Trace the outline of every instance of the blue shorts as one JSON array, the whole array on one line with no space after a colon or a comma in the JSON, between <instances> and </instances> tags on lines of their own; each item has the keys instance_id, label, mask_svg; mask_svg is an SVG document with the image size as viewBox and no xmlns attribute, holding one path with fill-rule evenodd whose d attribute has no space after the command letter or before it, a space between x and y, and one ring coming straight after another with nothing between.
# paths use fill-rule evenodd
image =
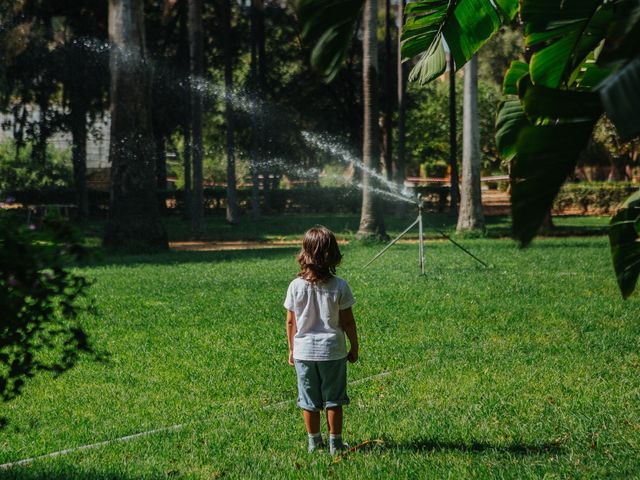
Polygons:
<instances>
[{"instance_id":1,"label":"blue shorts","mask_svg":"<svg viewBox=\"0 0 640 480\"><path fill-rule=\"evenodd\" d=\"M294 360L297 375L298 391L298 406L309 411L317 411L327 408L335 407L348 404L350 400L347 394L347 360L344 358L339 360L321 361Z\"/></svg>"}]
</instances>

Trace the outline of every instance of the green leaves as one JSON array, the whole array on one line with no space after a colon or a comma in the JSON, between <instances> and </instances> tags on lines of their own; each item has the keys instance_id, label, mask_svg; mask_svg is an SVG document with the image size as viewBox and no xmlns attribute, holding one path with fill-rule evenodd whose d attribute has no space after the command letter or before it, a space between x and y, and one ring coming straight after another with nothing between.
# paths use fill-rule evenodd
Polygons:
<instances>
[{"instance_id":1,"label":"green leaves","mask_svg":"<svg viewBox=\"0 0 640 480\"><path fill-rule=\"evenodd\" d=\"M640 190L630 197L612 219L610 223L609 238L613 263L619 287L624 298L628 297L634 290L640 273Z\"/></svg>"},{"instance_id":2,"label":"green leaves","mask_svg":"<svg viewBox=\"0 0 640 480\"><path fill-rule=\"evenodd\" d=\"M436 78L444 73L446 69L446 56L440 36L432 44L428 51L421 54L418 61L410 73L409 77L409 81L413 81L421 79L432 79Z\"/></svg>"},{"instance_id":3,"label":"green leaves","mask_svg":"<svg viewBox=\"0 0 640 480\"><path fill-rule=\"evenodd\" d=\"M525 26L527 46L535 50L531 60L531 74L533 83L553 88L568 83L572 73L598 45L606 35L608 27L613 17L612 5L601 0L522 0L521 16Z\"/></svg>"},{"instance_id":4,"label":"green leaves","mask_svg":"<svg viewBox=\"0 0 640 480\"><path fill-rule=\"evenodd\" d=\"M451 16L447 18L442 30L455 62L457 70L472 58L479 49L498 29L501 25L501 19L497 11L491 2L486 0L459 0Z\"/></svg>"},{"instance_id":5,"label":"green leaves","mask_svg":"<svg viewBox=\"0 0 640 480\"><path fill-rule=\"evenodd\" d=\"M500 106L496 121L496 142L501 156L512 162L512 192L513 234L525 247L536 234L566 177L573 171L578 157L589 141L595 123L605 110L625 140L640 133L640 44L640 0L520 0L520 14L524 24L527 46L534 52L529 66L522 62L514 62L505 76L503 91L505 99ZM640 194L633 195L611 222L611 247L619 285L625 298L634 290L640 270L640 245L638 241L638 227L640 220Z\"/></svg>"},{"instance_id":6,"label":"green leaves","mask_svg":"<svg viewBox=\"0 0 640 480\"><path fill-rule=\"evenodd\" d=\"M401 52L404 60L421 55L409 78L423 84L428 83L443 73L446 67L443 45L443 37L454 58L456 69L460 69L498 29L503 21L511 21L517 11L517 0L500 0L495 3L484 0L421 0L408 4L405 11L407 18L403 31Z\"/></svg>"},{"instance_id":7,"label":"green leaves","mask_svg":"<svg viewBox=\"0 0 640 480\"><path fill-rule=\"evenodd\" d=\"M332 80L340 69L346 57L354 32L355 26L359 18L364 4L364 0L297 0L296 7L302 27L301 35L304 41L312 46L311 59L312 66L321 72L327 81Z\"/></svg>"},{"instance_id":8,"label":"green leaves","mask_svg":"<svg viewBox=\"0 0 640 480\"><path fill-rule=\"evenodd\" d=\"M610 76L601 89L600 93L604 107L609 117L616 127L622 140L629 140L640 133L640 55L630 63Z\"/></svg>"}]
</instances>

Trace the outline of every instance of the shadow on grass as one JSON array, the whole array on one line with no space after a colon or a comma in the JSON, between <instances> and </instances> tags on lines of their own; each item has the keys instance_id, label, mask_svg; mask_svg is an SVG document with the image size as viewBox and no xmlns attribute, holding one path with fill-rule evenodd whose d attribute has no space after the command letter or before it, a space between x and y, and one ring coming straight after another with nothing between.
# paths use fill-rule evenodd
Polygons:
<instances>
[{"instance_id":1,"label":"shadow on grass","mask_svg":"<svg viewBox=\"0 0 640 480\"><path fill-rule=\"evenodd\" d=\"M171 265L187 263L212 263L231 262L241 260L265 260L280 259L284 257L289 257L293 260L300 247L297 245L274 248L255 248L243 250L194 251L169 251L158 254L118 255L114 254L96 254L91 262L86 262L83 266L95 267L104 266L114 266L156 265Z\"/></svg>"},{"instance_id":2,"label":"shadow on grass","mask_svg":"<svg viewBox=\"0 0 640 480\"><path fill-rule=\"evenodd\" d=\"M433 438L418 437L407 441L399 442L388 440L366 442L361 447L357 447L352 451L370 451L374 452L389 451L402 451L414 453L425 453L451 451L457 451L463 453L506 453L511 455L528 456L545 455L563 453L564 447L557 442L537 443L515 443L504 445L478 441L466 442L444 441ZM349 455L350 451L343 455Z\"/></svg>"},{"instance_id":3,"label":"shadow on grass","mask_svg":"<svg viewBox=\"0 0 640 480\"><path fill-rule=\"evenodd\" d=\"M167 478L163 472L158 472L152 475L132 475L121 472L78 467L78 466L59 467L55 469L48 468L45 466L26 465L9 469L0 469L0 477L4 480L135 480L145 478Z\"/></svg>"}]
</instances>

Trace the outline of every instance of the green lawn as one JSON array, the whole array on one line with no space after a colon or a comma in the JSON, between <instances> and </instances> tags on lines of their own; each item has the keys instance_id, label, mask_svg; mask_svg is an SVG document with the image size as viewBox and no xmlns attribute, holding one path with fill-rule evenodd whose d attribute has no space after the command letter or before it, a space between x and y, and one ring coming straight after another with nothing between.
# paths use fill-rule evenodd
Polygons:
<instances>
[{"instance_id":1,"label":"green lawn","mask_svg":"<svg viewBox=\"0 0 640 480\"><path fill-rule=\"evenodd\" d=\"M241 215L239 224L230 226L221 215L206 215L205 220L205 229L201 240L223 241L232 240L267 241L298 240L307 228L317 224L324 225L333 230L339 238L351 240L358 229L360 216L356 214L277 214L265 216L253 221L248 214ZM602 216L559 216L554 218L555 229L551 234L556 236L579 235L605 235L610 217ZM451 234L455 233L455 218L449 214L425 213L424 218L426 236L434 238L439 237L436 229ZM171 241L189 240L191 236L190 223L176 216L169 216L162 219ZM486 219L487 225L486 237L498 238L510 236L511 220L509 216L493 216ZM415 220L416 214L411 213L402 217L390 215L385 216L385 222L389 235L393 237L399 234ZM92 245L98 245L100 236L104 226L102 222L93 222L86 230L88 236L93 238ZM417 227L407 234L407 238L417 238Z\"/></svg>"},{"instance_id":2,"label":"green lawn","mask_svg":"<svg viewBox=\"0 0 640 480\"><path fill-rule=\"evenodd\" d=\"M288 283L296 271L294 249L170 253L156 256L108 257L81 272L96 280L91 290L100 314L84 321L95 347L109 357L103 362L86 360L60 378L41 376L30 382L20 398L1 406L9 424L0 431L0 464L177 424L184 427L44 460L10 470L0 470L0 478L41 479L95 478L124 479L159 478L509 478L627 478L640 477L640 294L622 302L615 284L605 238L538 239L528 250L519 250L511 240L466 240L463 244L493 266L483 270L447 242L427 242L427 277L417 277L417 246L398 245L364 271L361 267L380 247L347 244L340 274L348 279L359 303L354 308L361 339L361 360L349 370L351 405L346 409L345 439L354 445L371 439L380 441L333 462L328 454L308 455L301 415L295 405L295 373L288 365L282 301Z\"/></svg>"}]
</instances>

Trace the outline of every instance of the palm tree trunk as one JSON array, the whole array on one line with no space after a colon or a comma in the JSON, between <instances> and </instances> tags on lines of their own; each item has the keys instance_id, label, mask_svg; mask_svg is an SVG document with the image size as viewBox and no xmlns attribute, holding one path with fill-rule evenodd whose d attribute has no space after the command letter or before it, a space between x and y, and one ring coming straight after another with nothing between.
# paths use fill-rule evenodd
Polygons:
<instances>
[{"instance_id":1,"label":"palm tree trunk","mask_svg":"<svg viewBox=\"0 0 640 480\"><path fill-rule=\"evenodd\" d=\"M234 224L238 222L238 214L236 184L236 177L234 147L234 129L232 99L233 91L231 37L231 8L229 0L223 0L224 30L223 40L224 44L225 70L225 109L226 131L227 169L226 215L227 222Z\"/></svg>"},{"instance_id":2,"label":"palm tree trunk","mask_svg":"<svg viewBox=\"0 0 640 480\"><path fill-rule=\"evenodd\" d=\"M481 195L480 141L479 130L478 91L478 61L476 55L465 66L464 85L463 130L462 188L460 209L457 227L457 231L484 230L485 226Z\"/></svg>"},{"instance_id":3,"label":"palm tree trunk","mask_svg":"<svg viewBox=\"0 0 640 480\"><path fill-rule=\"evenodd\" d=\"M456 96L456 92L455 65L453 56L450 52L449 57L449 105L450 137L450 194L451 200L450 207L451 213L457 214L460 200L459 178L458 174L457 155L457 119Z\"/></svg>"},{"instance_id":4,"label":"palm tree trunk","mask_svg":"<svg viewBox=\"0 0 640 480\"><path fill-rule=\"evenodd\" d=\"M196 87L190 90L191 100L191 116L192 138L191 146L193 163L193 179L191 221L191 229L194 236L199 236L203 233L204 213L203 186L203 156L202 133L202 118L203 104L200 89ZM189 32L191 81L201 82L203 74L203 42L202 19L202 0L189 0Z\"/></svg>"},{"instance_id":5,"label":"palm tree trunk","mask_svg":"<svg viewBox=\"0 0 640 480\"><path fill-rule=\"evenodd\" d=\"M109 0L109 21L111 88L111 123L110 142L111 184L109 217L103 242L106 246L148 251L148 247L157 248L168 248L167 237L160 219L156 194L154 144L151 121L151 84L150 65L146 55L143 7L143 0Z\"/></svg>"},{"instance_id":6,"label":"palm tree trunk","mask_svg":"<svg viewBox=\"0 0 640 480\"><path fill-rule=\"evenodd\" d=\"M392 154L392 114L393 106L392 83L393 68L391 42L391 9L390 0L385 0L385 91L384 136L384 155L385 173L387 180L391 182L393 179Z\"/></svg>"},{"instance_id":7,"label":"palm tree trunk","mask_svg":"<svg viewBox=\"0 0 640 480\"><path fill-rule=\"evenodd\" d=\"M378 97L377 20L377 0L366 0L363 13L363 99L364 113L363 136L363 162L364 166L363 179L362 206L360 224L357 235L358 239L375 238L386 239L387 237L379 200L371 189L375 185L370 172L378 172L380 160L378 118L379 114Z\"/></svg>"},{"instance_id":8,"label":"palm tree trunk","mask_svg":"<svg viewBox=\"0 0 640 480\"><path fill-rule=\"evenodd\" d=\"M404 188L405 172L405 122L406 110L405 99L407 75L405 64L402 62L401 45L402 28L398 28L397 53L397 93L398 107L397 158L395 163L394 180L400 189ZM406 4L406 0L398 0L397 14L398 22L401 27L404 23L404 9ZM403 216L406 209L405 202L398 202L396 212L396 216Z\"/></svg>"}]
</instances>

